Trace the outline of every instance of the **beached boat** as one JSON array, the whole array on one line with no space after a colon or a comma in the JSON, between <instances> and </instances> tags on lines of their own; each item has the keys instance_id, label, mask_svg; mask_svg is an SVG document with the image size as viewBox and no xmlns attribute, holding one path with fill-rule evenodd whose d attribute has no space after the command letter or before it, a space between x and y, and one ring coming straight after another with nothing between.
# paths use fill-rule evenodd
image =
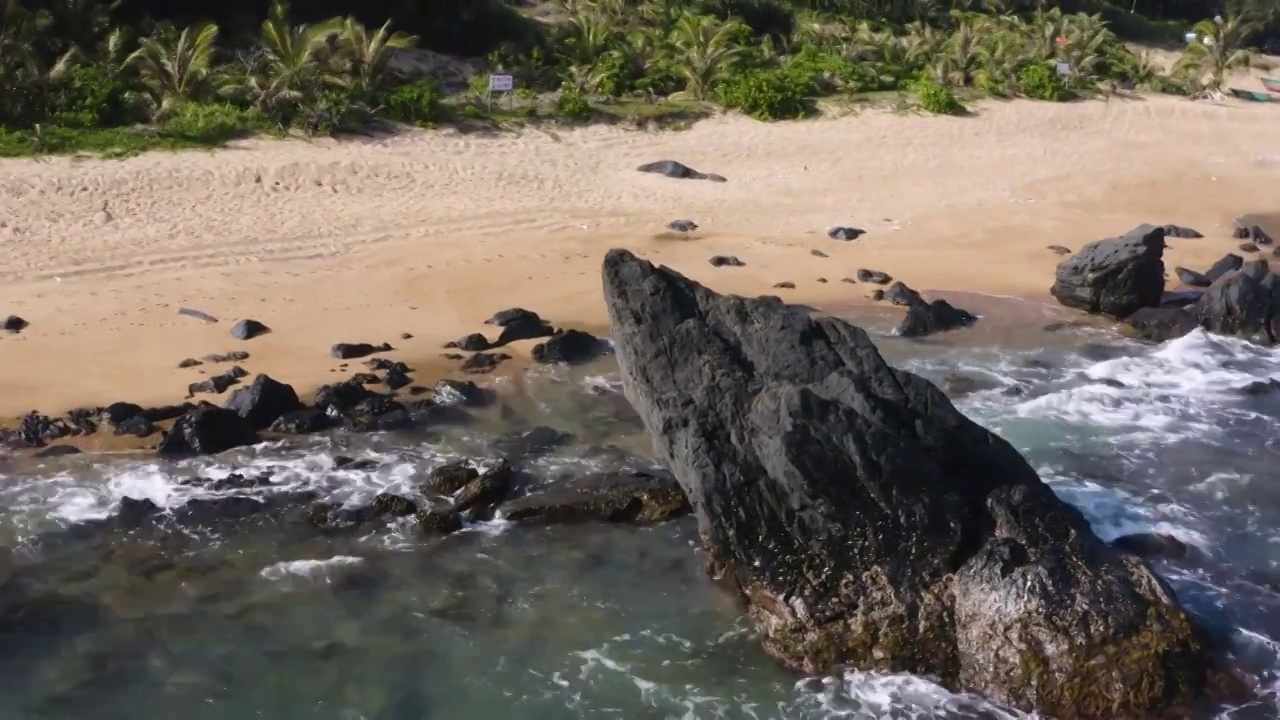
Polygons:
<instances>
[{"instance_id":1,"label":"beached boat","mask_svg":"<svg viewBox=\"0 0 1280 720\"><path fill-rule=\"evenodd\" d=\"M1263 77L1261 80L1263 87L1268 91L1272 93L1280 93L1280 79Z\"/></svg>"},{"instance_id":2,"label":"beached boat","mask_svg":"<svg viewBox=\"0 0 1280 720\"><path fill-rule=\"evenodd\" d=\"M1268 92L1255 91L1237 88L1229 88L1229 92L1234 96L1240 99L1244 100L1260 102L1270 102L1276 98Z\"/></svg>"}]
</instances>

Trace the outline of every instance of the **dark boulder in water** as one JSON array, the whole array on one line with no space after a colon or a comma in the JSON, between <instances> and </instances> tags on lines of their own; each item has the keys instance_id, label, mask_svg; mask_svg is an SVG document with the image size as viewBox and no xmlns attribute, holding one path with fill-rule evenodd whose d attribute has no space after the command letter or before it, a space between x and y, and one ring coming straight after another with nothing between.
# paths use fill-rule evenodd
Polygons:
<instances>
[{"instance_id":1,"label":"dark boulder in water","mask_svg":"<svg viewBox=\"0 0 1280 720\"><path fill-rule=\"evenodd\" d=\"M907 313L894 331L901 337L920 337L965 327L976 322L977 318L966 311L954 307L943 300L926 301L921 294L900 282L896 282L885 291L876 290L871 296L873 300L885 299L895 305L906 307Z\"/></svg>"},{"instance_id":2,"label":"dark boulder in water","mask_svg":"<svg viewBox=\"0 0 1280 720\"><path fill-rule=\"evenodd\" d=\"M533 348L531 354L534 361L543 364L551 364L556 363L574 365L588 362L608 352L610 347L607 342L589 333L579 330L571 329L560 333Z\"/></svg>"},{"instance_id":3,"label":"dark boulder in water","mask_svg":"<svg viewBox=\"0 0 1280 720\"><path fill-rule=\"evenodd\" d=\"M954 307L944 300L938 299L931 302L920 301L911 305L906 314L895 330L896 334L903 337L920 337L958 329L971 325L977 321L976 317L964 310Z\"/></svg>"},{"instance_id":4,"label":"dark boulder in water","mask_svg":"<svg viewBox=\"0 0 1280 720\"><path fill-rule=\"evenodd\" d=\"M1266 345L1274 344L1280 336L1280 277L1271 272L1265 259L1243 264L1239 271L1223 276L1207 289L1193 310L1200 326L1213 333L1236 336Z\"/></svg>"},{"instance_id":5,"label":"dark boulder in water","mask_svg":"<svg viewBox=\"0 0 1280 720\"><path fill-rule=\"evenodd\" d=\"M1059 717L1131 717L1155 715L1208 697L1219 668L1207 633L1182 609L1170 588L1137 558L1121 555L1097 538L1080 512L1058 498L1011 445L963 416L932 383L888 366L865 331L833 317L813 317L778 300L721 296L666 268L657 268L626 251L613 249L604 259L603 286L626 392L654 440L658 456L672 471L693 504L713 573L737 589L769 652L797 671L820 674L843 665L932 676L950 687L978 691L1002 703Z\"/></svg>"},{"instance_id":6,"label":"dark boulder in water","mask_svg":"<svg viewBox=\"0 0 1280 720\"><path fill-rule=\"evenodd\" d=\"M207 404L201 404L183 415L163 437L157 450L161 454L175 455L192 454L216 454L232 448L256 443L258 438L249 422L234 411Z\"/></svg>"},{"instance_id":7,"label":"dark boulder in water","mask_svg":"<svg viewBox=\"0 0 1280 720\"><path fill-rule=\"evenodd\" d=\"M452 495L479 477L480 472L466 460L451 462L433 469L429 474L427 481L427 487L430 491L445 495Z\"/></svg>"},{"instance_id":8,"label":"dark boulder in water","mask_svg":"<svg viewBox=\"0 0 1280 720\"><path fill-rule=\"evenodd\" d=\"M586 522L624 523L642 525L656 524L688 514L691 509L681 487L669 474L630 473L607 473L587 476L563 483L559 483L507 503L500 508L502 518L515 522L534 524L560 524Z\"/></svg>"},{"instance_id":9,"label":"dark boulder in water","mask_svg":"<svg viewBox=\"0 0 1280 720\"><path fill-rule=\"evenodd\" d=\"M474 382L466 381L459 381L444 379L437 383L433 392L433 398L439 405L446 406L484 407L494 404L497 400L497 395L495 391L477 386Z\"/></svg>"},{"instance_id":10,"label":"dark boulder in water","mask_svg":"<svg viewBox=\"0 0 1280 720\"><path fill-rule=\"evenodd\" d=\"M249 386L238 390L228 399L225 406L247 420L251 427L259 430L267 428L280 417L304 408L295 391L290 385L279 382L264 374L257 376Z\"/></svg>"},{"instance_id":11,"label":"dark boulder in water","mask_svg":"<svg viewBox=\"0 0 1280 720\"><path fill-rule=\"evenodd\" d=\"M1051 293L1064 305L1093 313L1101 313L1117 318L1127 317L1143 307L1151 307L1159 304L1164 284L1163 254L1165 233L1163 228L1144 224L1120 237L1090 243L1073 256L1059 264Z\"/></svg>"}]
</instances>

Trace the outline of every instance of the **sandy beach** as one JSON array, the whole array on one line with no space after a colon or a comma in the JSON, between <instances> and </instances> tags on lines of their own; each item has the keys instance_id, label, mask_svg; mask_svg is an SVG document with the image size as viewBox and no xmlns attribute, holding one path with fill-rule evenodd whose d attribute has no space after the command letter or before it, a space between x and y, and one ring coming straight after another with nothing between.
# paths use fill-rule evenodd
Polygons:
<instances>
[{"instance_id":1,"label":"sandy beach","mask_svg":"<svg viewBox=\"0 0 1280 720\"><path fill-rule=\"evenodd\" d=\"M598 264L609 247L625 246L724 292L777 295L823 309L864 301L872 286L840 282L862 268L882 270L920 290L950 290L1043 297L1060 259L1046 245L1079 246L1145 222L1186 224L1207 234L1202 240L1172 240L1166 264L1202 268L1237 246L1230 235L1233 217L1275 210L1280 167L1280 109L1263 105L1193 103L1179 98L1148 97L1059 105L1029 102L989 103L971 118L904 116L874 109L843 118L778 124L721 116L681 132L647 132L608 127L486 135L424 130L378 140L248 141L218 152L155 153L124 160L66 158L0 161L0 315L17 314L31 323L21 334L0 336L0 417L127 400L145 404L177 401L202 368L177 369L181 359L237 349L252 353L244 368L308 389L339 377L328 349L336 342L390 342L422 382L459 365L439 358L442 342L479 330L494 311L516 305L534 310L557 325L604 331ZM667 158L728 177L727 184L676 180L635 172L636 165ZM232 323L247 316L265 322L274 332L246 343L230 337ZM677 217L692 219L702 227L690 237L673 237L663 226ZM868 230L856 243L831 240L825 230L840 224ZM717 254L738 256L746 267L714 269L707 260ZM177 314L180 307L196 308L221 320L213 325Z\"/></svg>"}]
</instances>

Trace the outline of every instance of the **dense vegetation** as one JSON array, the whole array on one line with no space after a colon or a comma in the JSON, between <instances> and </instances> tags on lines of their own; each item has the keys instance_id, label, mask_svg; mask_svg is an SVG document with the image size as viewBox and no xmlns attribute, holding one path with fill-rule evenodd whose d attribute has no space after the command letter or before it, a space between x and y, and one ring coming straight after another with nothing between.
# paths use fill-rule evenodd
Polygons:
<instances>
[{"instance_id":1,"label":"dense vegetation","mask_svg":"<svg viewBox=\"0 0 1280 720\"><path fill-rule=\"evenodd\" d=\"M997 0L962 0L946 8L930 0L574 0L520 14L505 6L439 0L420 13L414 0L399 0L411 27L423 28L427 41L399 30L399 19L370 24L355 16L303 21L280 0L251 22L242 3L219 6L230 32L209 20L182 17L158 21L98 0L0 0L0 84L0 155L92 148L125 153L148 147L211 145L248 132L327 134L365 130L388 120L421 125L550 117L563 121L588 121L603 115L653 116L692 113L723 105L767 121L805 116L824 98L843 99L898 93L929 113L962 114L968 97L979 95L1061 101L1124 86L1183 93L1219 90L1230 70L1252 61L1247 48L1275 18L1275 0L1256 0L1195 27L1203 41L1191 44L1168 77L1120 41L1119 34L1160 34L1162 28L1109 6L1073 5L1031 9ZM496 44L467 88L442 88L431 78L402 78L393 68L395 53L415 45L439 48ZM515 94L492 107L484 90L488 70L515 76ZM310 2L306 18L321 8L339 9L337 0ZM478 29L478 18L494 22L488 31Z\"/></svg>"}]
</instances>

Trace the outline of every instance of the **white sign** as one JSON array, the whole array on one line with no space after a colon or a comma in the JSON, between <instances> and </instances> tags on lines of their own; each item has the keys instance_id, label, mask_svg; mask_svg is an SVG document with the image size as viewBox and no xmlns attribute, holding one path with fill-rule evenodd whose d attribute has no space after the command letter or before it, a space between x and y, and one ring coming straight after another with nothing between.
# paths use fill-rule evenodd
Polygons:
<instances>
[{"instance_id":1,"label":"white sign","mask_svg":"<svg viewBox=\"0 0 1280 720\"><path fill-rule=\"evenodd\" d=\"M1071 65L1068 63L1063 63L1059 62L1056 67L1057 74L1061 76L1066 76L1070 75L1071 71Z\"/></svg>"},{"instance_id":2,"label":"white sign","mask_svg":"<svg viewBox=\"0 0 1280 720\"><path fill-rule=\"evenodd\" d=\"M489 74L489 92L509 92L513 90L514 83L512 75L506 74Z\"/></svg>"}]
</instances>

